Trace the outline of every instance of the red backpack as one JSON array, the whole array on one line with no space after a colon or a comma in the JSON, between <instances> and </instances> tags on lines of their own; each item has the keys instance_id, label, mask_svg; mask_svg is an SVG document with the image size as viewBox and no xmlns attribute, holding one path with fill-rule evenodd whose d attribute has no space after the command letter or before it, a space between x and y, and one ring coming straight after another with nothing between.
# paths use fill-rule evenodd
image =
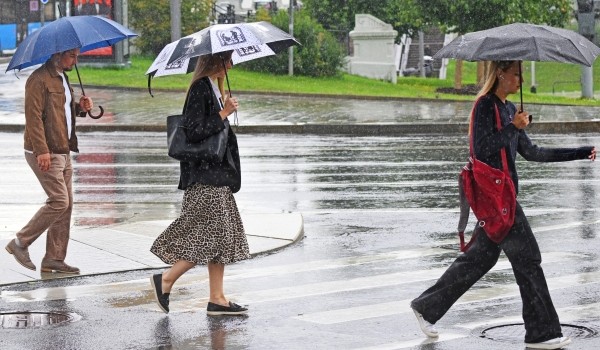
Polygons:
<instances>
[{"instance_id":1,"label":"red backpack","mask_svg":"<svg viewBox=\"0 0 600 350\"><path fill-rule=\"evenodd\" d=\"M473 122L471 122L470 155L469 162L463 168L459 176L459 191L461 214L458 229L462 252L467 251L476 235L476 230L467 245L464 241L464 232L468 219L470 207L478 220L478 224L493 242L500 243L507 235L513 225L516 206L516 193L513 181L509 173L505 148L501 149L502 171L490 166L476 159L473 150ZM498 131L502 129L498 107L495 105L496 124ZM470 115L473 121L475 107Z\"/></svg>"}]
</instances>

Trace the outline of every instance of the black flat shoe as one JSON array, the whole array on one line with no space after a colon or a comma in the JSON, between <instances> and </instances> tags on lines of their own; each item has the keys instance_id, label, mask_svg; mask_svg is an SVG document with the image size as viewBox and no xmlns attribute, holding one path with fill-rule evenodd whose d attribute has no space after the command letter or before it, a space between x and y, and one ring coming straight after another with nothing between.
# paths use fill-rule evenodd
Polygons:
<instances>
[{"instance_id":1,"label":"black flat shoe","mask_svg":"<svg viewBox=\"0 0 600 350\"><path fill-rule=\"evenodd\" d=\"M170 293L162 293L162 274L154 274L151 278L151 282L154 292L155 300L162 311L169 314L169 297Z\"/></svg>"},{"instance_id":2,"label":"black flat shoe","mask_svg":"<svg viewBox=\"0 0 600 350\"><path fill-rule=\"evenodd\" d=\"M243 315L247 313L248 309L241 306L232 302L229 302L229 306L224 306L210 302L209 302L207 306L207 315L215 316L216 315Z\"/></svg>"}]
</instances>

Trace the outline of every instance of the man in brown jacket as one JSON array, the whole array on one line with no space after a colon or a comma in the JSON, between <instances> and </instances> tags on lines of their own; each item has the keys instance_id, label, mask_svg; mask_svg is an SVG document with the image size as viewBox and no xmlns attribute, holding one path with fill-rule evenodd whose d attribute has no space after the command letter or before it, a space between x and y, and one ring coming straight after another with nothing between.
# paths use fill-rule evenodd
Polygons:
<instances>
[{"instance_id":1,"label":"man in brown jacket","mask_svg":"<svg viewBox=\"0 0 600 350\"><path fill-rule=\"evenodd\" d=\"M92 100L84 95L80 98L79 103L75 103L72 90L65 72L70 71L77 62L79 48L54 54L46 63L32 73L27 81L25 91L25 114L26 120L24 136L25 159L35 174L48 197L45 203L25 226L17 233L15 238L6 246L6 250L23 266L32 270L37 270L30 258L28 248L41 234L47 230L46 253L41 263L41 272L79 273L79 269L64 263L70 234L70 225L73 202L72 183L72 167L69 152L78 152L77 138L75 132L75 117L81 113L83 117L93 106Z\"/></svg>"}]
</instances>

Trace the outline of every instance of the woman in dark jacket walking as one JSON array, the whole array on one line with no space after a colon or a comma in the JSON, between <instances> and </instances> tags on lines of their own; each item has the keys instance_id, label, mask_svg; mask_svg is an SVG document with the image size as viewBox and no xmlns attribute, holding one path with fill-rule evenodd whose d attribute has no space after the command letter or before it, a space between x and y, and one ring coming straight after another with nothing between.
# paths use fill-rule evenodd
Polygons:
<instances>
[{"instance_id":1,"label":"woman in dark jacket walking","mask_svg":"<svg viewBox=\"0 0 600 350\"><path fill-rule=\"evenodd\" d=\"M181 175L178 188L185 191L180 215L155 241L150 251L172 267L161 274L156 274L150 277L157 303L165 313L169 313L169 297L173 284L186 272L198 264L208 264L210 294L207 309L207 315L237 315L247 313L247 309L230 301L225 297L223 287L224 265L250 258L248 245L240 215L233 194L241 188L240 161L236 137L233 130L229 127L227 149L222 161L213 163L203 161L197 162L180 162ZM183 124L187 127L187 137L192 142L200 142L223 130L229 122L227 117L237 110L238 102L236 98L224 96L223 81L227 70L232 67L231 52L221 54L209 55L199 57L189 89Z\"/></svg>"},{"instance_id":2,"label":"woman in dark jacket walking","mask_svg":"<svg viewBox=\"0 0 600 350\"><path fill-rule=\"evenodd\" d=\"M514 224L505 239L498 244L490 240L482 228L476 225L474 241L468 250L457 258L436 283L411 302L411 306L416 316L422 331L429 337L438 337L438 332L434 325L465 292L497 263L500 252L504 251L512 266L516 281L519 286L523 305L523 317L526 331L525 342L527 347L542 349L558 349L570 343L570 339L562 335L559 319L552 302L541 265L541 254L535 238L521 207L517 201ZM593 160L597 157L595 147L565 148L542 148L533 144L524 129L530 123L527 112L518 111L514 104L506 100L507 96L518 91L522 82L519 66L521 61L502 61L491 63L485 83L474 106L471 120L474 140L473 148L477 159L495 168L502 169L500 150L505 147L509 171L518 193L518 177L515 162L517 152L528 161L547 162L567 161L587 158ZM497 130L495 107L498 108L503 129Z\"/></svg>"}]
</instances>

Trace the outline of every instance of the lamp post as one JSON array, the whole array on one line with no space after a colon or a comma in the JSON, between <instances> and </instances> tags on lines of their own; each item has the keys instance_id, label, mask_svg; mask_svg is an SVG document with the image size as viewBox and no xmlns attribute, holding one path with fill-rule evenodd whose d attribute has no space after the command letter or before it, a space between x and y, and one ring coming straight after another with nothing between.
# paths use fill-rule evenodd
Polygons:
<instances>
[{"instance_id":1,"label":"lamp post","mask_svg":"<svg viewBox=\"0 0 600 350\"><path fill-rule=\"evenodd\" d=\"M171 26L171 41L175 41L181 39L181 0L170 0Z\"/></svg>"},{"instance_id":2,"label":"lamp post","mask_svg":"<svg viewBox=\"0 0 600 350\"><path fill-rule=\"evenodd\" d=\"M292 37L294 34L294 6L296 2L295 0L290 0L289 5L289 33ZM293 64L293 46L288 47L288 73L289 77L294 75Z\"/></svg>"},{"instance_id":3,"label":"lamp post","mask_svg":"<svg viewBox=\"0 0 600 350\"><path fill-rule=\"evenodd\" d=\"M577 0L578 8L577 17L579 33L589 40L593 42L595 35L595 14L593 10L593 0ZM581 78L582 98L593 98L593 72L592 67L582 66L581 67Z\"/></svg>"}]
</instances>

